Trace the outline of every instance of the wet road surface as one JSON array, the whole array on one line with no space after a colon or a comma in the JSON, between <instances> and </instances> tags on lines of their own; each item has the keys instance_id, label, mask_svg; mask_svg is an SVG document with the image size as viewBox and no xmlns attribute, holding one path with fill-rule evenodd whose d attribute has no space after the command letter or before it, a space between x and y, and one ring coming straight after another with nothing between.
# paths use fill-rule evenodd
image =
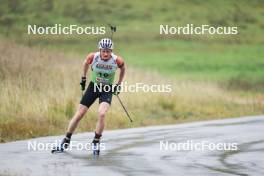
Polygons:
<instances>
[{"instance_id":1,"label":"wet road surface","mask_svg":"<svg viewBox=\"0 0 264 176\"><path fill-rule=\"evenodd\" d=\"M51 154L49 150L44 150L43 145L49 143L53 143L64 136L43 137L29 140L19 141L4 144L0 144L0 175L65 175L69 176L74 175L94 175L98 176L141 175L210 175L264 175L264 116L256 116L254 117L248 117L209 121L175 125L138 128L112 131L105 131L102 142L105 148L99 157L93 157L88 145L87 149L78 150L73 147L73 149L64 153L55 154ZM73 135L72 140L76 144L89 144L93 137L93 132ZM216 145L227 146L226 150L213 148L205 147L201 150L201 144L210 144L211 147L215 147ZM39 150L34 151L32 146L28 150L29 144L38 144ZM189 144L189 148L185 148L182 146ZM197 148L190 148L196 145ZM182 145L180 149L180 142Z\"/></svg>"}]
</instances>

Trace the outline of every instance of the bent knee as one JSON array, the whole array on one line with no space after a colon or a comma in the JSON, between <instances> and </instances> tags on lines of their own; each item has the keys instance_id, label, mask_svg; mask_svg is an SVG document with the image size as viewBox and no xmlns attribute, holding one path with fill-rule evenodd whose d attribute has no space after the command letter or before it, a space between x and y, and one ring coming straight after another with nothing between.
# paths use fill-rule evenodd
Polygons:
<instances>
[{"instance_id":1,"label":"bent knee","mask_svg":"<svg viewBox=\"0 0 264 176\"><path fill-rule=\"evenodd\" d=\"M80 112L79 110L79 116L81 116L81 117L85 115L86 111L85 110L81 110Z\"/></svg>"},{"instance_id":2,"label":"bent knee","mask_svg":"<svg viewBox=\"0 0 264 176\"><path fill-rule=\"evenodd\" d=\"M85 108L80 108L78 111L78 117L83 117L87 111L87 109Z\"/></svg>"},{"instance_id":3,"label":"bent knee","mask_svg":"<svg viewBox=\"0 0 264 176\"><path fill-rule=\"evenodd\" d=\"M99 118L104 119L106 115L106 111L99 111Z\"/></svg>"}]
</instances>

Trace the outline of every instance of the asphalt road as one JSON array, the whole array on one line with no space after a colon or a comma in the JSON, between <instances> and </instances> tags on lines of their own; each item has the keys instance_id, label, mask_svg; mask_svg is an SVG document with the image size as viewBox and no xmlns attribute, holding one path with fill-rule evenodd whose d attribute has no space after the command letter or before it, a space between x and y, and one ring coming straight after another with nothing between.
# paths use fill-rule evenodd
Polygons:
<instances>
[{"instance_id":1,"label":"asphalt road","mask_svg":"<svg viewBox=\"0 0 264 176\"><path fill-rule=\"evenodd\" d=\"M255 116L253 117L248 117L211 121L199 122L184 124L164 126L158 126L111 131L106 131L102 140L105 150L102 151L100 157L94 157L89 149L89 143L93 137L93 133L85 133L73 135L72 140L76 144L86 144L86 149L79 150L75 147L71 150L64 153L52 154L42 146L45 144L53 143L64 136L45 137L28 140L0 144L0 175L65 175L69 176L74 175L94 175L98 176L139 175L209 175L264 175L264 116ZM40 147L38 150L33 150L33 144ZM222 148L216 148L215 146L222 146ZM223 149L223 145L228 147Z\"/></svg>"}]
</instances>

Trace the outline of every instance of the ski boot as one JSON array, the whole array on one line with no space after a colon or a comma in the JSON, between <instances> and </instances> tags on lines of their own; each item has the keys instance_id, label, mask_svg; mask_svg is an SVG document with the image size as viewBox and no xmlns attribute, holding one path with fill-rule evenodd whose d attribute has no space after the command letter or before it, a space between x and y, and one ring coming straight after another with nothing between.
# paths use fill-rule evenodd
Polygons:
<instances>
[{"instance_id":1,"label":"ski boot","mask_svg":"<svg viewBox=\"0 0 264 176\"><path fill-rule=\"evenodd\" d=\"M98 156L100 153L100 139L96 138L94 138L92 142L92 145L93 155Z\"/></svg>"},{"instance_id":2,"label":"ski boot","mask_svg":"<svg viewBox=\"0 0 264 176\"><path fill-rule=\"evenodd\" d=\"M51 152L52 153L61 153L62 152L69 147L70 143L70 138L65 137L62 141L60 145L56 147L53 148Z\"/></svg>"}]
</instances>

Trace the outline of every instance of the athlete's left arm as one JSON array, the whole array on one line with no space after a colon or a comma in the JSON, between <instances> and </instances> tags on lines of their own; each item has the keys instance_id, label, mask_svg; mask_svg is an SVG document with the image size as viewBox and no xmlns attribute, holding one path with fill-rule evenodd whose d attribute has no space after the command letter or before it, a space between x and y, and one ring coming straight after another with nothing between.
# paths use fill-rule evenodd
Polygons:
<instances>
[{"instance_id":1,"label":"athlete's left arm","mask_svg":"<svg viewBox=\"0 0 264 176\"><path fill-rule=\"evenodd\" d=\"M122 59L119 55L117 58L117 64L120 69L119 77L117 85L118 83L120 85L123 81L125 74L125 64L123 58Z\"/></svg>"}]
</instances>

